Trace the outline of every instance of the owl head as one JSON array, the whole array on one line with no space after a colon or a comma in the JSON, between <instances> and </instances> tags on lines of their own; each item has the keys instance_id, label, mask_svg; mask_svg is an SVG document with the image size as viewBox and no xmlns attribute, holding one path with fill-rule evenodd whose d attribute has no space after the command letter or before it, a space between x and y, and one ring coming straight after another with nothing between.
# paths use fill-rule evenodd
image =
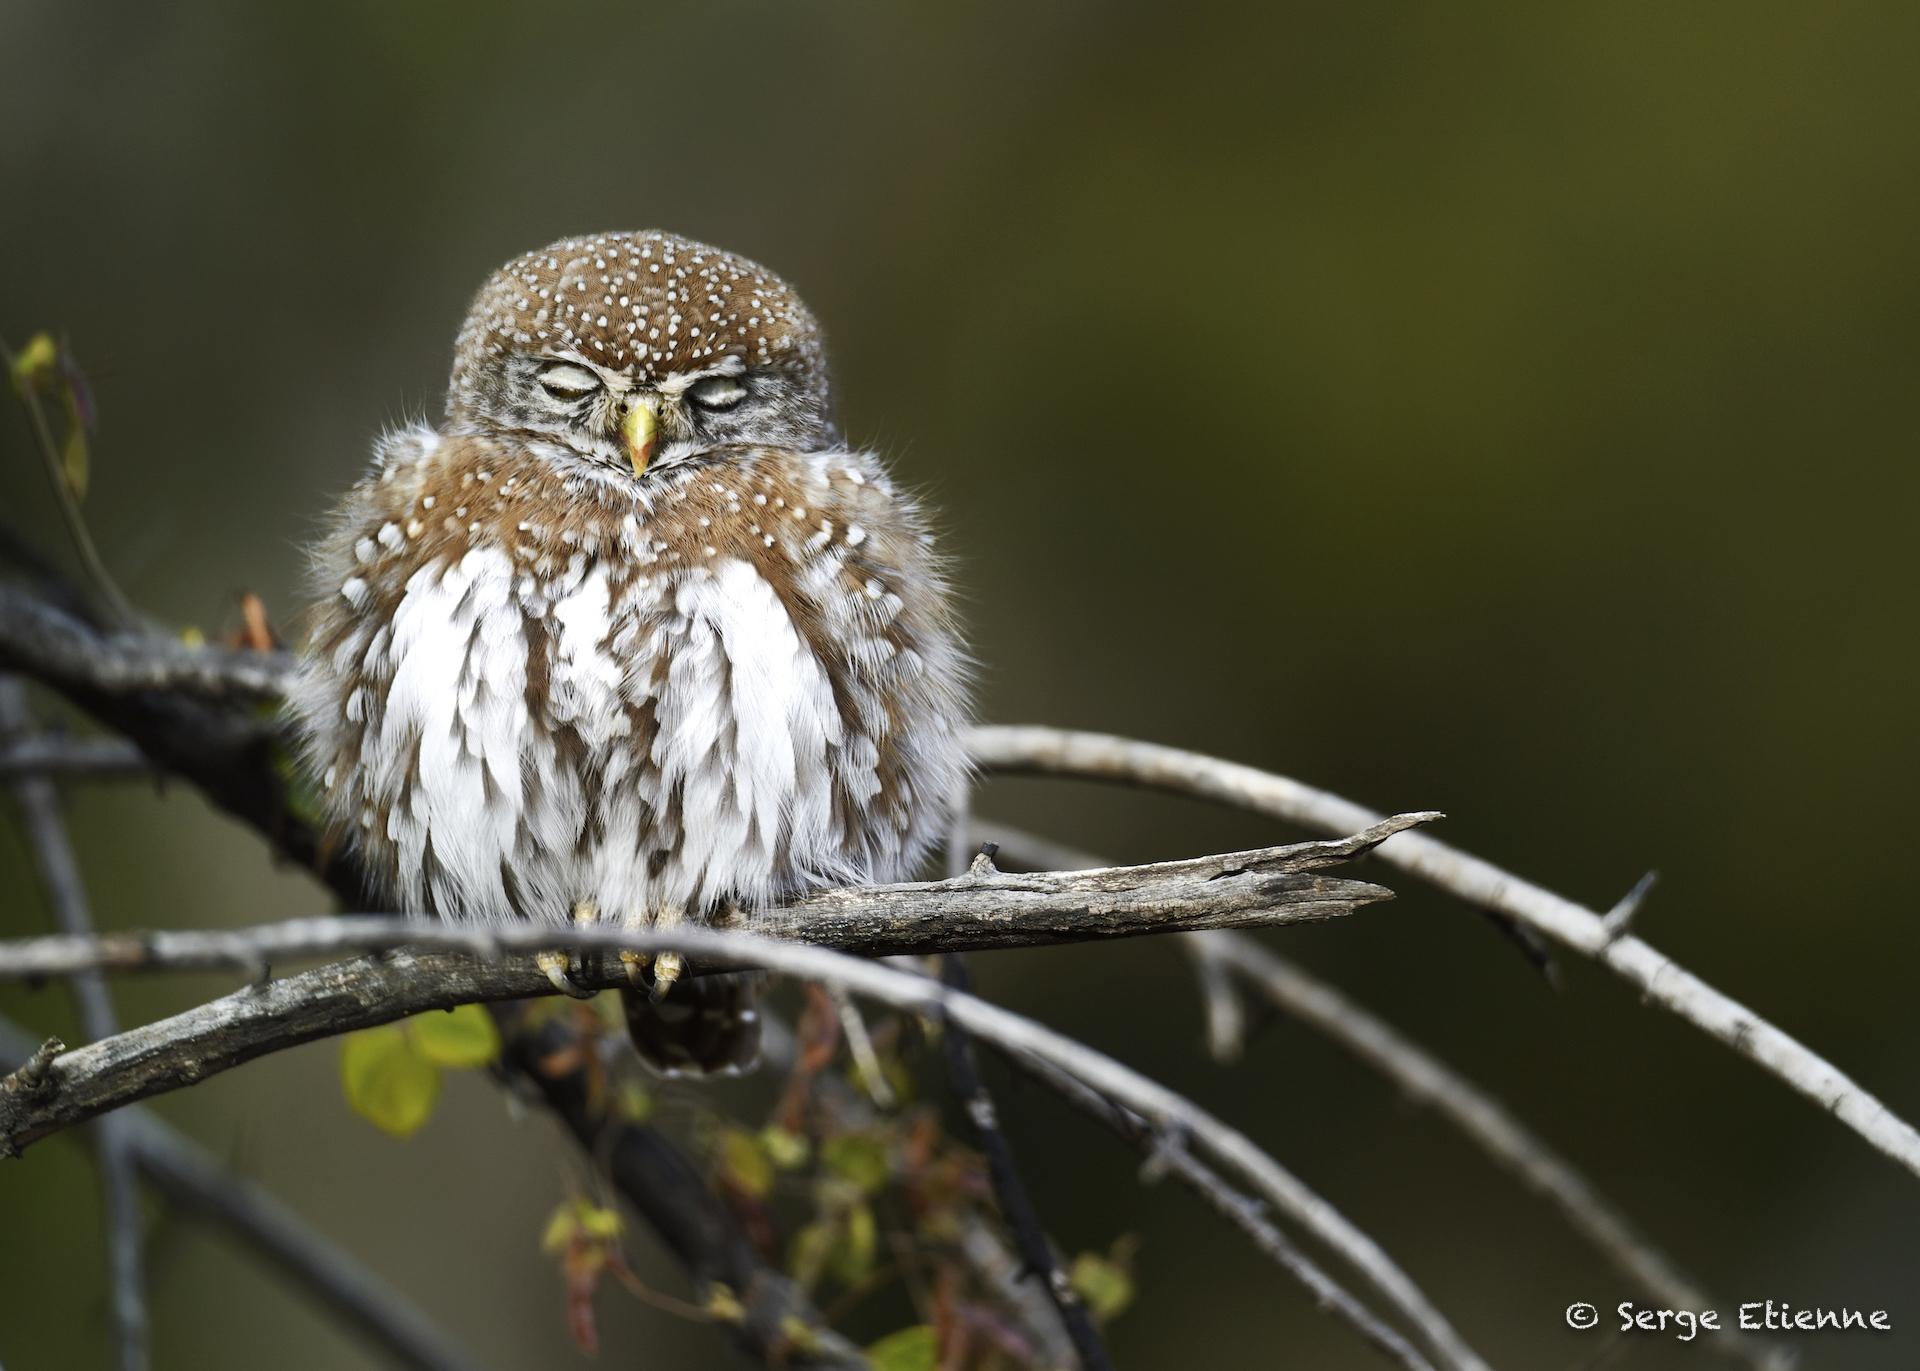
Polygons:
<instances>
[{"instance_id":1,"label":"owl head","mask_svg":"<svg viewBox=\"0 0 1920 1371\"><path fill-rule=\"evenodd\" d=\"M569 466L578 464L618 479L642 479L743 443L814 450L836 442L822 337L810 313L792 290L764 267L727 252L656 230L565 238L499 267L479 291L459 333L446 406L449 431L508 439Z\"/></svg>"}]
</instances>

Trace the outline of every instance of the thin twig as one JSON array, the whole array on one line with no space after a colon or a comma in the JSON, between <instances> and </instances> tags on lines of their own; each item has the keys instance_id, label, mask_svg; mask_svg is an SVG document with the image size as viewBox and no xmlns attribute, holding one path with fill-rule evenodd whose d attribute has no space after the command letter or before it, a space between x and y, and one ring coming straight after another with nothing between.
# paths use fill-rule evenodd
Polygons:
<instances>
[{"instance_id":1,"label":"thin twig","mask_svg":"<svg viewBox=\"0 0 1920 1371\"><path fill-rule=\"evenodd\" d=\"M857 1004L845 991L836 987L829 990L852 1059L856 1074L864 1089L877 1107L884 1110L894 1108L896 1103L892 1086L887 1080L871 1034Z\"/></svg>"},{"instance_id":2,"label":"thin twig","mask_svg":"<svg viewBox=\"0 0 1920 1371\"><path fill-rule=\"evenodd\" d=\"M1025 1267L1002 1239L1001 1228L978 1211L965 1216L958 1238L959 1250L982 1283L995 1292L1030 1338L1040 1357L1035 1366L1058 1368L1070 1366L1075 1352L1049 1295L1025 1277ZM883 1121L872 1097L838 1074L827 1072L810 1076L808 1086L815 1100L841 1126L869 1130ZM775 1078L792 1073L801 1046L793 1029L763 1006L762 1063ZM906 1270L897 1263L873 1271L837 1296L822 1311L825 1322L837 1325L848 1311L887 1281L907 1279Z\"/></svg>"},{"instance_id":3,"label":"thin twig","mask_svg":"<svg viewBox=\"0 0 1920 1371\"><path fill-rule=\"evenodd\" d=\"M462 1003L526 998L554 991L534 956L481 959L455 953L393 951L384 956L334 964L237 993L67 1054L50 1064L48 1087L35 1094L0 1095L0 1152L17 1151L43 1136L126 1103L196 1082L263 1054L308 1041ZM531 930L554 949L676 951L715 967L755 966L824 983L839 983L858 994L961 1026L982 1042L1047 1060L1147 1119L1157 1129L1186 1137L1360 1272L1449 1367L1480 1371L1486 1366L1406 1274L1366 1235L1238 1130L1174 1092L1084 1044L999 1007L914 975L819 947L738 932L687 926L644 932L596 925ZM371 946L392 947L404 935L447 946L475 946L470 930L422 928L416 920L343 920ZM589 991L625 985L624 967L604 959L584 964L574 980ZM501 929L492 938L504 950L522 930ZM241 938L272 933L271 925L220 936ZM0 965L21 945L0 944ZM97 955L80 962L98 966L112 959Z\"/></svg>"},{"instance_id":4,"label":"thin twig","mask_svg":"<svg viewBox=\"0 0 1920 1371\"><path fill-rule=\"evenodd\" d=\"M0 781L26 777L118 779L156 775L158 768L136 748L116 738L75 738L53 733L42 733L19 738L0 747Z\"/></svg>"},{"instance_id":5,"label":"thin twig","mask_svg":"<svg viewBox=\"0 0 1920 1371\"><path fill-rule=\"evenodd\" d=\"M100 633L78 617L57 608L18 587L0 586L0 664L53 681L84 681L95 691L119 696L157 691L217 699L274 699L284 695L294 664L291 654L188 645L148 632Z\"/></svg>"},{"instance_id":6,"label":"thin twig","mask_svg":"<svg viewBox=\"0 0 1920 1371\"><path fill-rule=\"evenodd\" d=\"M1600 914L1430 837L1408 834L1380 847L1378 857L1474 905L1503 913L1612 970L1655 1002L1733 1049L1837 1117L1875 1147L1920 1176L1920 1133L1832 1064L1633 935L1612 936ZM1137 784L1203 797L1323 831L1352 831L1377 817L1364 807L1293 780L1201 754L1101 734L1033 726L976 727L969 735L969 748L980 767L1001 772L1074 776Z\"/></svg>"},{"instance_id":7,"label":"thin twig","mask_svg":"<svg viewBox=\"0 0 1920 1371\"><path fill-rule=\"evenodd\" d=\"M1337 990L1245 935L1225 931L1184 937L1200 975L1208 1014L1210 1047L1222 1059L1237 1052L1245 1024L1234 981L1242 978L1274 1006L1336 1042L1420 1104L1428 1105L1505 1167L1560 1208L1570 1226L1622 1272L1668 1308L1714 1308L1716 1304L1573 1166L1512 1116L1485 1091ZM1107 866L1107 859L1004 824L981 820L969 829L974 841L994 840L1011 863L1023 869L1077 870ZM1725 1329L1714 1337L1714 1345L1767 1371L1785 1371L1794 1364L1790 1353Z\"/></svg>"},{"instance_id":8,"label":"thin twig","mask_svg":"<svg viewBox=\"0 0 1920 1371\"><path fill-rule=\"evenodd\" d=\"M943 1023L943 1055L952 1087L988 1165L989 1176L1001 1214L1005 1218L1026 1273L1038 1281L1056 1308L1084 1371L1112 1371L1113 1364L1087 1308L1061 1270L1025 1182L1018 1169L1011 1143L999 1124L997 1106L980 1075L967 1031L959 1023L949 1020ZM941 958L941 978L947 988L968 993L970 986L963 958L956 953Z\"/></svg>"},{"instance_id":9,"label":"thin twig","mask_svg":"<svg viewBox=\"0 0 1920 1371\"><path fill-rule=\"evenodd\" d=\"M143 1371L149 1364L144 1248L145 1229L135 1164L124 1123L109 1116L96 1123L96 1162L101 1190L109 1282L109 1303L117 1365L124 1371ZM44 778L20 777L10 787L57 926L66 936L90 937L94 930L85 885L62 818L56 787ZM112 1036L119 1026L104 974L89 970L69 979L83 1033L96 1040ZM0 676L0 741L9 741L30 731L32 720L21 683L12 677Z\"/></svg>"},{"instance_id":10,"label":"thin twig","mask_svg":"<svg viewBox=\"0 0 1920 1371\"><path fill-rule=\"evenodd\" d=\"M1642 1234L1579 1171L1474 1084L1328 984L1310 976L1251 937L1225 932L1195 935L1185 941L1200 965L1245 982L1274 1006L1338 1043L1396 1086L1414 1103L1429 1107L1560 1210L1567 1222L1615 1267L1668 1309L1708 1309L1720 1306ZM1712 1337L1726 1351L1768 1371L1781 1371L1793 1361L1784 1351L1724 1329Z\"/></svg>"},{"instance_id":11,"label":"thin twig","mask_svg":"<svg viewBox=\"0 0 1920 1371\"><path fill-rule=\"evenodd\" d=\"M999 1125L996 1104L980 1074L970 1039L962 1025L948 1021L942 1025L942 1054L950 1081L988 1165L989 1176L1000 1212L1012 1236L1022 1279L1033 1279L1046 1300L1053 1321L1064 1335L1083 1371L1111 1368L1112 1363L1087 1308L1060 1269L1006 1135ZM969 854L976 850L964 840L971 813L971 786L962 786L956 801L944 858L948 879L960 879L974 868ZM957 952L938 959L939 978L951 989L964 992L972 989L964 960ZM995 849L989 844L977 849L981 862L990 869Z\"/></svg>"},{"instance_id":12,"label":"thin twig","mask_svg":"<svg viewBox=\"0 0 1920 1371\"><path fill-rule=\"evenodd\" d=\"M1267 1256L1307 1290L1319 1307L1347 1324L1365 1341L1410 1371L1432 1371L1432 1363L1315 1263L1265 1217L1263 1205L1232 1186L1173 1139L1139 1115L1046 1061L1011 1052L1006 1059L1018 1070L1141 1152L1149 1167L1171 1175L1245 1235Z\"/></svg>"},{"instance_id":13,"label":"thin twig","mask_svg":"<svg viewBox=\"0 0 1920 1371\"><path fill-rule=\"evenodd\" d=\"M61 456L38 392L33 386L19 382L15 354L4 340L0 340L0 356L27 410L49 483L71 540L96 588L116 619L130 627L138 622L138 615L106 568L80 510L78 500L63 475Z\"/></svg>"},{"instance_id":14,"label":"thin twig","mask_svg":"<svg viewBox=\"0 0 1920 1371\"><path fill-rule=\"evenodd\" d=\"M302 1222L291 1210L256 1183L233 1173L205 1149L137 1105L112 1116L125 1127L135 1163L146 1180L184 1212L210 1222L278 1268L292 1287L306 1293L398 1366L417 1371L472 1371L475 1364L420 1312L393 1293L391 1286ZM0 1065L23 1060L31 1052L31 1040L14 1024L0 1019Z\"/></svg>"},{"instance_id":15,"label":"thin twig","mask_svg":"<svg viewBox=\"0 0 1920 1371\"><path fill-rule=\"evenodd\" d=\"M56 1036L46 1038L23 1055L14 1057L21 1063L0 1080L0 1096L12 1095L31 1096L39 1094L49 1088L53 1063L66 1053L68 1049L64 1041Z\"/></svg>"},{"instance_id":16,"label":"thin twig","mask_svg":"<svg viewBox=\"0 0 1920 1371\"><path fill-rule=\"evenodd\" d=\"M765 1261L736 1215L677 1144L660 1129L619 1116L572 1015L530 1016L517 1005L495 1005L494 1014L503 1031L502 1068L520 1094L540 1102L575 1139L585 1157L635 1209L681 1266L702 1298L724 1285L743 1309L744 1316L719 1327L744 1352L765 1366L823 1371L867 1371L865 1355L832 1329L793 1279Z\"/></svg>"}]
</instances>

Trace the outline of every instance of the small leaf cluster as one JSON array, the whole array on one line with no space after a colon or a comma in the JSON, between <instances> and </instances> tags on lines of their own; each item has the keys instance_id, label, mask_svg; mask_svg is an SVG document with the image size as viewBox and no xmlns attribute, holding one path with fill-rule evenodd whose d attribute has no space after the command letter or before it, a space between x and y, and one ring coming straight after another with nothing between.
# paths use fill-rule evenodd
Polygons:
<instances>
[{"instance_id":1,"label":"small leaf cluster","mask_svg":"<svg viewBox=\"0 0 1920 1371\"><path fill-rule=\"evenodd\" d=\"M59 443L59 474L68 494L76 503L84 500L89 490L91 471L90 436L94 426L94 408L88 382L68 348L45 332L35 334L10 361L11 382L22 395L49 397L59 409L63 422Z\"/></svg>"},{"instance_id":2,"label":"small leaf cluster","mask_svg":"<svg viewBox=\"0 0 1920 1371\"><path fill-rule=\"evenodd\" d=\"M340 1068L345 1097L354 1111L394 1137L409 1138L428 1121L439 1098L443 1070L485 1067L498 1059L502 1044L493 1020L481 1006L468 1004L349 1034L341 1040Z\"/></svg>"},{"instance_id":3,"label":"small leaf cluster","mask_svg":"<svg viewBox=\"0 0 1920 1371\"><path fill-rule=\"evenodd\" d=\"M981 1235L1011 1252L982 1157L950 1131L934 1028L910 1015L893 1014L874 1022L869 1073L855 1066L845 1050L840 1013L824 990L809 988L796 1021L791 1059L761 1073L755 1084L776 1093L760 1122L721 1108L710 1085L649 1089L630 1054L605 1051L609 1038L624 1038L624 1021L612 994L586 1004L550 998L523 1007L512 1031L542 1033L539 1073L579 1074L595 1109L614 1123L685 1129L707 1166L711 1183L766 1261L783 1269L833 1326L860 1343L878 1371L1051 1371L1034 1319L1031 1287L987 1272L977 1257ZM410 1137L431 1117L446 1070L482 1066L497 1060L502 1046L491 1015L471 1005L351 1035L342 1045L342 1078L351 1107L395 1137ZM540 1246L560 1264L568 1328L583 1351L599 1345L593 1302L608 1275L645 1302L691 1320L727 1323L747 1318L740 1294L716 1282L690 1302L644 1289L622 1255L623 1223L611 1206L571 1194L550 1217ZM1083 1251L1064 1263L1072 1288L1099 1322L1117 1317L1134 1299L1131 1249L1123 1239L1104 1253ZM787 1356L803 1361L825 1329L792 1317L781 1330ZM920 1100L921 1075L929 1076L934 1096Z\"/></svg>"}]
</instances>

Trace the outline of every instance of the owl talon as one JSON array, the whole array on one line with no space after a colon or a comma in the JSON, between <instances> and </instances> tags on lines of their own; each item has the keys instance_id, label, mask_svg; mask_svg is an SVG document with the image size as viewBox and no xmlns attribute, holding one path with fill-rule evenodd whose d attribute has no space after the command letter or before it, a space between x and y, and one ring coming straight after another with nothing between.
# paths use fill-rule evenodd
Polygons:
<instances>
[{"instance_id":1,"label":"owl talon","mask_svg":"<svg viewBox=\"0 0 1920 1371\"><path fill-rule=\"evenodd\" d=\"M562 951L536 953L536 963L557 991L576 999L593 999L594 992L584 990L570 978L574 963L569 953Z\"/></svg>"},{"instance_id":2,"label":"owl talon","mask_svg":"<svg viewBox=\"0 0 1920 1371\"><path fill-rule=\"evenodd\" d=\"M683 955L669 951L658 954L654 967L654 980L650 998L657 1002L663 999L684 972L685 964Z\"/></svg>"},{"instance_id":3,"label":"owl talon","mask_svg":"<svg viewBox=\"0 0 1920 1371\"><path fill-rule=\"evenodd\" d=\"M630 984L637 988L644 985L644 974L651 963L651 954L629 950L622 950L617 954Z\"/></svg>"}]
</instances>

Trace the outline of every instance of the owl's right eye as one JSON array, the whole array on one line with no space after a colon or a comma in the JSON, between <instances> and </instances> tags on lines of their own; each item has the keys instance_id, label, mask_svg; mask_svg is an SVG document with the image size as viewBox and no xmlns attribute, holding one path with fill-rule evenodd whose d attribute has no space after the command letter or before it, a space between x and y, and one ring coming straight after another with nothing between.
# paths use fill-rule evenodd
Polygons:
<instances>
[{"instance_id":1,"label":"owl's right eye","mask_svg":"<svg viewBox=\"0 0 1920 1371\"><path fill-rule=\"evenodd\" d=\"M600 388L600 381L594 373L583 367L568 363L558 363L547 368L539 374L539 383L549 397L564 404L571 404L587 397Z\"/></svg>"}]
</instances>

